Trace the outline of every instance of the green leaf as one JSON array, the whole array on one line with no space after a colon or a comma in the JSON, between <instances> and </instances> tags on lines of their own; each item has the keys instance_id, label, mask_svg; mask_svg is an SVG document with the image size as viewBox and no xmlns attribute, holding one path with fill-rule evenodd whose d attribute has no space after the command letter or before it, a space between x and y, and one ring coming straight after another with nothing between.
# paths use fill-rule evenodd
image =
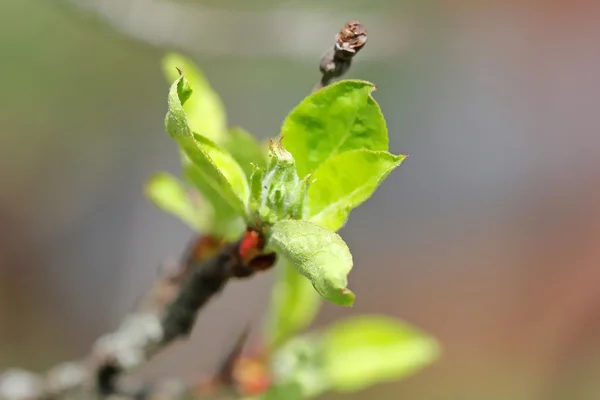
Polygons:
<instances>
[{"instance_id":1,"label":"green leaf","mask_svg":"<svg viewBox=\"0 0 600 400\"><path fill-rule=\"evenodd\" d=\"M432 362L438 357L440 350L438 342L430 336L403 322L380 316L360 316L336 323L324 333L325 366L330 383L334 389L341 391L356 391L378 383L401 379L419 370Z\"/></svg>"},{"instance_id":2,"label":"green leaf","mask_svg":"<svg viewBox=\"0 0 600 400\"><path fill-rule=\"evenodd\" d=\"M384 118L379 106L370 94L376 86L369 82L354 80L344 80L323 88L304 99L287 117L282 127L283 144L293 155L296 161L298 173L301 178L315 170L326 161L338 154L350 150L363 149L388 151L388 134Z\"/></svg>"},{"instance_id":3,"label":"green leaf","mask_svg":"<svg viewBox=\"0 0 600 400\"><path fill-rule=\"evenodd\" d=\"M226 202L241 215L245 215L250 191L247 179L244 172L231 155L222 149L210 140L199 134L193 133L188 123L187 117L180 101L186 95L182 90L186 85L186 78L181 75L172 85L169 92L168 102L169 108L165 120L166 129L170 136L174 138L188 157L197 167L197 173L219 196L221 200Z\"/></svg>"},{"instance_id":4,"label":"green leaf","mask_svg":"<svg viewBox=\"0 0 600 400\"><path fill-rule=\"evenodd\" d=\"M262 198L261 200L263 189L262 185L263 177L264 173L265 173L264 169L254 165L250 180L251 194L249 204L249 220L259 216L259 210L261 206Z\"/></svg>"},{"instance_id":5,"label":"green leaf","mask_svg":"<svg viewBox=\"0 0 600 400\"><path fill-rule=\"evenodd\" d=\"M222 147L230 153L242 168L246 174L249 180L253 171L253 165L262 168L266 167L267 157L266 147L264 147L258 142L256 138L242 128L237 127L231 129L228 134L223 140Z\"/></svg>"},{"instance_id":6,"label":"green leaf","mask_svg":"<svg viewBox=\"0 0 600 400\"><path fill-rule=\"evenodd\" d=\"M218 142L226 133L226 116L222 102L219 96L212 88L202 73L192 61L180 54L172 53L165 56L162 61L164 72L170 82L175 81L180 76L176 68L183 70L188 82L190 92L193 92L193 96L186 102L183 98L184 108L192 131L198 132L213 141Z\"/></svg>"},{"instance_id":7,"label":"green leaf","mask_svg":"<svg viewBox=\"0 0 600 400\"><path fill-rule=\"evenodd\" d=\"M161 209L178 217L193 229L199 232L207 230L211 223L213 210L211 206L205 202L201 201L199 192L193 193L191 188L187 188L184 184L171 174L165 173L157 173L148 180L145 189L146 195Z\"/></svg>"},{"instance_id":8,"label":"green leaf","mask_svg":"<svg viewBox=\"0 0 600 400\"><path fill-rule=\"evenodd\" d=\"M324 228L306 221L298 220L282 220L273 225L269 233L268 245L292 264L298 272L308 278L317 292L324 298L336 304L347 306L352 306L356 295L346 288L347 276L353 265L351 254L346 244L338 234Z\"/></svg>"},{"instance_id":9,"label":"green leaf","mask_svg":"<svg viewBox=\"0 0 600 400\"><path fill-rule=\"evenodd\" d=\"M228 203L222 200L221 194L213 188L205 178L205 176L184 152L182 155L182 164L183 174L187 182L198 190L210 205L212 205L212 215L211 222L205 231L215 236L222 237L228 239L237 240L245 228L244 222L237 211Z\"/></svg>"},{"instance_id":10,"label":"green leaf","mask_svg":"<svg viewBox=\"0 0 600 400\"><path fill-rule=\"evenodd\" d=\"M304 218L314 223L334 231L339 230L345 223L351 210L366 201L389 174L394 169L399 166L406 156L402 155L396 156L384 151L374 151L362 149L339 154L324 162L312 175L312 182L308 189L305 205Z\"/></svg>"},{"instance_id":11,"label":"green leaf","mask_svg":"<svg viewBox=\"0 0 600 400\"><path fill-rule=\"evenodd\" d=\"M299 273L287 262L282 262L277 267L278 277L272 289L271 306L268 324L269 339L271 348L278 346L284 342L295 334L309 325L317 314L321 304L321 299L308 279Z\"/></svg>"}]
</instances>

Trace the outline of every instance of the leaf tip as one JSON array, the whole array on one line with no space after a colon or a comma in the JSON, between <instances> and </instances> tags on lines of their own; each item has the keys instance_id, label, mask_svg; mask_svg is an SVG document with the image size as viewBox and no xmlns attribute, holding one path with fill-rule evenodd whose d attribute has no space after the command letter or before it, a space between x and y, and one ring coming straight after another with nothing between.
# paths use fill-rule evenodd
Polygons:
<instances>
[{"instance_id":1,"label":"leaf tip","mask_svg":"<svg viewBox=\"0 0 600 400\"><path fill-rule=\"evenodd\" d=\"M346 288L341 288L340 291L341 296L340 300L338 304L344 306L353 307L356 296L350 289Z\"/></svg>"},{"instance_id":2,"label":"leaf tip","mask_svg":"<svg viewBox=\"0 0 600 400\"><path fill-rule=\"evenodd\" d=\"M144 189L145 193L149 193L152 189L158 182L163 181L169 178L170 175L166 173L162 172L158 172L153 174L148 178L144 184Z\"/></svg>"},{"instance_id":3,"label":"leaf tip","mask_svg":"<svg viewBox=\"0 0 600 400\"><path fill-rule=\"evenodd\" d=\"M282 143L283 136L282 136L276 141L275 141L271 139L269 144L269 148L276 158L283 161L289 161L293 160L293 156L286 150Z\"/></svg>"},{"instance_id":4,"label":"leaf tip","mask_svg":"<svg viewBox=\"0 0 600 400\"><path fill-rule=\"evenodd\" d=\"M401 164L408 156L407 154L400 154L396 155L389 153L388 153L396 164L395 166L397 166Z\"/></svg>"},{"instance_id":5,"label":"leaf tip","mask_svg":"<svg viewBox=\"0 0 600 400\"><path fill-rule=\"evenodd\" d=\"M379 86L371 82L364 81L367 85L368 89L368 96L371 97L372 97L373 92L374 92L379 89Z\"/></svg>"}]
</instances>

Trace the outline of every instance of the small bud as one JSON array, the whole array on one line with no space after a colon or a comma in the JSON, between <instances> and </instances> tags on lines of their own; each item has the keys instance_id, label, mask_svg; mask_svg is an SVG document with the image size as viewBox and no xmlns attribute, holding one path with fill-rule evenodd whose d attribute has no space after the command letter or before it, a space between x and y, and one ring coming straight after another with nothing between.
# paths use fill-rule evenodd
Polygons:
<instances>
[{"instance_id":1,"label":"small bud","mask_svg":"<svg viewBox=\"0 0 600 400\"><path fill-rule=\"evenodd\" d=\"M301 210L301 204L305 194L304 189L298 176L294 159L291 153L284 148L281 138L276 141L271 140L269 148L269 152L270 160L266 169L262 176L262 180L259 184L253 180L253 192L260 190L260 201L253 201L251 205L257 213L262 226L272 224L281 219L296 218L301 218L297 210ZM253 194L253 198L259 197ZM259 188L254 191L254 187Z\"/></svg>"},{"instance_id":2,"label":"small bud","mask_svg":"<svg viewBox=\"0 0 600 400\"><path fill-rule=\"evenodd\" d=\"M319 65L320 70L323 76L321 80L312 91L316 91L330 83L332 79L340 77L346 73L350 67L353 57L357 54L360 49L364 47L367 41L367 31L361 23L355 20L351 20L345 24L341 30L336 34L334 47L323 56Z\"/></svg>"},{"instance_id":3,"label":"small bud","mask_svg":"<svg viewBox=\"0 0 600 400\"><path fill-rule=\"evenodd\" d=\"M362 48L363 48L367 41L367 31L359 21L353 20L347 22L341 30L336 36L336 47L341 50L355 54Z\"/></svg>"},{"instance_id":4,"label":"small bud","mask_svg":"<svg viewBox=\"0 0 600 400\"><path fill-rule=\"evenodd\" d=\"M237 362L234 373L236 381L241 393L246 396L257 396L267 391L272 382L268 367L262 358L244 357Z\"/></svg>"}]
</instances>

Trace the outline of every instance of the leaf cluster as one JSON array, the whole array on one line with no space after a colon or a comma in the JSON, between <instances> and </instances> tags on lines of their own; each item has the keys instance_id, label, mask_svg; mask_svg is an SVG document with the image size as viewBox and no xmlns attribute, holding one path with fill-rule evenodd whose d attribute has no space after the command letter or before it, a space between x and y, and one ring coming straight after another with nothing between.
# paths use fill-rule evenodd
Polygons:
<instances>
[{"instance_id":1,"label":"leaf cluster","mask_svg":"<svg viewBox=\"0 0 600 400\"><path fill-rule=\"evenodd\" d=\"M160 208L178 217L195 230L211 236L233 240L239 238L248 226L265 234L266 250L275 252L280 257L266 329L266 335L275 382L260 399L281 398L289 399L314 397L328 390L358 390L381 381L398 379L429 363L437 356L438 348L435 340L405 323L378 316L353 317L320 331L299 335L314 319L323 298L338 305L351 306L355 300L355 294L347 288L347 276L353 265L351 252L337 231L344 226L352 210L367 200L391 172L401 164L406 156L390 154L386 124L382 111L372 95L376 87L372 83L358 80L344 80L321 89L307 97L290 112L283 122L280 136L271 140L268 146L260 143L242 128L228 128L223 103L201 72L191 61L178 54L169 54L163 61L164 72L171 83L168 95L168 110L165 120L166 132L178 143L182 164L181 179L165 172L151 177L146 187L147 194Z\"/></svg>"}]
</instances>

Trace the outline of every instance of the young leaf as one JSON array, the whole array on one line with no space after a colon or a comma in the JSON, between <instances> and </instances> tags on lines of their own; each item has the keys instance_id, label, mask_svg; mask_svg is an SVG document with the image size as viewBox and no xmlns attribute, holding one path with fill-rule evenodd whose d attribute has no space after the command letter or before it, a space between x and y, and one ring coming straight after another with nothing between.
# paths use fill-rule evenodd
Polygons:
<instances>
[{"instance_id":1,"label":"young leaf","mask_svg":"<svg viewBox=\"0 0 600 400\"><path fill-rule=\"evenodd\" d=\"M362 149L339 154L323 163L312 175L313 183L309 186L305 206L305 219L334 231L339 230L345 223L351 210L366 201L389 174L394 169L399 166L406 156L396 156L384 151L374 151Z\"/></svg>"},{"instance_id":2,"label":"young leaf","mask_svg":"<svg viewBox=\"0 0 600 400\"><path fill-rule=\"evenodd\" d=\"M231 155L222 149L213 142L201 135L192 132L181 102L185 95L184 89L188 83L182 73L172 85L169 92L168 102L169 108L165 120L166 129L170 136L174 138L188 157L198 168L197 172L216 193L235 210L241 215L245 215L249 194L249 186L244 172Z\"/></svg>"},{"instance_id":3,"label":"young leaf","mask_svg":"<svg viewBox=\"0 0 600 400\"><path fill-rule=\"evenodd\" d=\"M329 388L328 376L324 373L323 353L324 355L322 338L317 334L306 334L308 335L297 336L288 341L273 354L271 361L271 368L273 379L276 385L284 387L291 385L295 386L300 392L303 399L312 398L321 394ZM287 399L285 396L279 399Z\"/></svg>"},{"instance_id":4,"label":"young leaf","mask_svg":"<svg viewBox=\"0 0 600 400\"><path fill-rule=\"evenodd\" d=\"M253 165L262 168L266 167L267 157L267 153L261 143L258 142L256 138L242 128L237 127L230 129L229 134L223 140L222 147L230 153L242 168L246 174L249 180L253 171Z\"/></svg>"},{"instance_id":5,"label":"young leaf","mask_svg":"<svg viewBox=\"0 0 600 400\"><path fill-rule=\"evenodd\" d=\"M261 196L263 191L262 182L264 173L264 169L253 164L253 170L250 177L250 184L251 194L249 204L249 208L251 212L255 211L259 209L261 204Z\"/></svg>"},{"instance_id":6,"label":"young leaf","mask_svg":"<svg viewBox=\"0 0 600 400\"><path fill-rule=\"evenodd\" d=\"M145 189L147 196L161 209L178 217L196 231L206 231L210 225L213 211L211 205L205 202L193 201L194 195L191 191L191 188L186 188L184 184L171 174L165 173L157 173L147 181ZM195 193L196 197L199 197L200 193Z\"/></svg>"},{"instance_id":7,"label":"young leaf","mask_svg":"<svg viewBox=\"0 0 600 400\"><path fill-rule=\"evenodd\" d=\"M427 365L436 359L439 353L439 346L436 340L405 323L381 316L360 316L336 323L324 333L325 368L330 383L334 389L341 391L356 391L378 383L401 379L413 373Z\"/></svg>"},{"instance_id":8,"label":"young leaf","mask_svg":"<svg viewBox=\"0 0 600 400\"><path fill-rule=\"evenodd\" d=\"M187 102L182 99L182 103L184 103L184 109L188 117L188 121L192 131L198 132L213 141L218 142L226 135L226 116L222 102L219 96L212 88L202 73L191 60L179 54L172 53L165 56L162 61L164 72L170 82L175 81L180 76L176 68L183 70L188 81L189 87L194 94Z\"/></svg>"},{"instance_id":9,"label":"young leaf","mask_svg":"<svg viewBox=\"0 0 600 400\"><path fill-rule=\"evenodd\" d=\"M183 174L187 182L198 190L211 206L213 211L210 225L204 230L213 235L234 240L238 238L245 228L245 224L237 211L228 203L223 200L221 194L211 186L197 166L196 166L184 152L181 156Z\"/></svg>"},{"instance_id":10,"label":"young leaf","mask_svg":"<svg viewBox=\"0 0 600 400\"><path fill-rule=\"evenodd\" d=\"M283 343L288 339L299 331L307 327L311 323L319 309L321 303L321 299L313 287L308 279L299 273L288 262L284 262L277 266L279 275L272 291L271 307L268 325L270 347L276 347Z\"/></svg>"},{"instance_id":11,"label":"young leaf","mask_svg":"<svg viewBox=\"0 0 600 400\"><path fill-rule=\"evenodd\" d=\"M375 87L372 83L355 80L344 80L331 85L316 92L306 98L288 115L282 127L283 144L293 155L296 161L298 173L301 178L317 169L322 163L340 153L351 150L362 149L388 151L388 134L383 114L371 94Z\"/></svg>"},{"instance_id":12,"label":"young leaf","mask_svg":"<svg viewBox=\"0 0 600 400\"><path fill-rule=\"evenodd\" d=\"M351 254L346 244L339 235L331 231L306 221L298 220L282 220L273 225L269 233L268 245L291 263L297 270L301 274L308 278L317 292L326 299L336 304L347 306L352 306L356 295L346 288L347 276L353 265Z\"/></svg>"}]
</instances>

